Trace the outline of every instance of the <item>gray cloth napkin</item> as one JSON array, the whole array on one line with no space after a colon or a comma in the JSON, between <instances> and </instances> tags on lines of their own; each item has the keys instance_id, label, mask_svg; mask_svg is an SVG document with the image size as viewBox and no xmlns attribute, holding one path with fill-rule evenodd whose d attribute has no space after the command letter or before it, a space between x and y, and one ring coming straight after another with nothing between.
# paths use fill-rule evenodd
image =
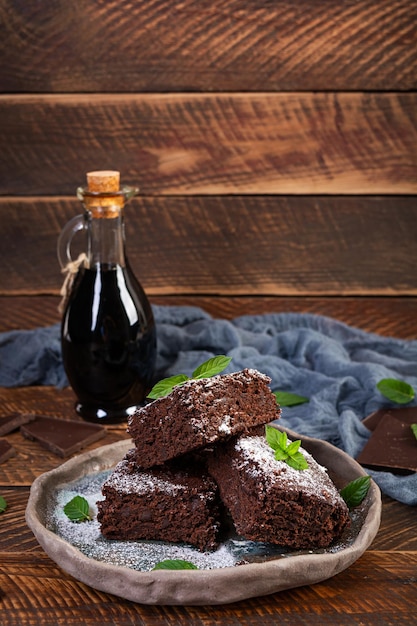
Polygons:
<instances>
[{"instance_id":1,"label":"gray cloth napkin","mask_svg":"<svg viewBox=\"0 0 417 626\"><path fill-rule=\"evenodd\" d=\"M401 378L417 390L417 341L408 341L371 334L326 317L311 314L279 313L241 316L231 321L215 319L199 308L153 306L158 335L157 378L183 373L189 375L203 361L217 354L225 354L233 358L226 371L235 371L247 367L255 368L271 377L273 390L286 391L309 397L308 403L294 407L283 407L281 424L299 433L328 441L354 457L360 452L370 435L370 431L360 421L376 409L394 406L380 394L375 384L383 378ZM58 325L28 331L13 331L0 334L0 386L51 385L62 387L68 384L62 363ZM401 477L385 471L368 471L384 493L409 505L417 505L417 473Z\"/></svg>"}]
</instances>

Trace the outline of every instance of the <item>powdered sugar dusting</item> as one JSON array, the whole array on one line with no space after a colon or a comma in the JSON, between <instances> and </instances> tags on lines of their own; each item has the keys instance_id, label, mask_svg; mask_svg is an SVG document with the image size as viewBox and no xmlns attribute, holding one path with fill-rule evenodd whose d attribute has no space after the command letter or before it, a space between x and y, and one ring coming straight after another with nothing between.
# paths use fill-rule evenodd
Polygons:
<instances>
[{"instance_id":1,"label":"powdered sugar dusting","mask_svg":"<svg viewBox=\"0 0 417 626\"><path fill-rule=\"evenodd\" d=\"M55 493L55 501L48 512L46 527L78 549L89 558L142 571L150 571L159 561L167 559L180 559L192 562L200 569L211 569L232 566L236 564L236 557L227 546L223 544L214 552L202 552L192 546L155 541L122 541L108 540L101 534L100 525L96 518L97 510L96 502L103 499L101 489L104 482L109 479L109 471L105 471L98 474L84 478L64 486ZM75 523L70 521L63 511L63 506L76 495L81 495L87 499L93 519L89 522Z\"/></svg>"},{"instance_id":2,"label":"powdered sugar dusting","mask_svg":"<svg viewBox=\"0 0 417 626\"><path fill-rule=\"evenodd\" d=\"M308 452L300 446L299 450L305 458L309 467L305 470L296 470L283 461L276 461L274 451L263 436L259 435L255 436L244 435L239 438L235 445L236 451L240 452L240 459L235 459L234 464L238 467L243 467L248 474L258 479L262 476L268 490L272 490L278 482L285 484L285 490L298 492L302 491L308 495L314 495L319 498L324 498L328 501L335 503L342 499L327 474L326 468L320 466Z\"/></svg>"},{"instance_id":3,"label":"powdered sugar dusting","mask_svg":"<svg viewBox=\"0 0 417 626\"><path fill-rule=\"evenodd\" d=\"M224 400L221 389L226 389L231 381L238 385L245 386L258 382L267 385L271 382L271 378L255 369L249 368L229 374L221 374L206 378L188 380L175 387L169 395L155 399L152 403L137 410L128 420L128 429L134 426L135 421L143 423L147 422L149 407L155 408L159 404L164 406L168 399L180 403L184 411L191 411L195 407L194 399L199 397L199 402L209 402L214 406L223 404ZM197 418L195 416L189 419L196 431L204 431L207 427L203 417ZM169 424L172 420L168 406L158 419L162 427L165 423ZM230 415L229 422L222 422L219 426L219 434L230 435L233 429L228 429L230 422Z\"/></svg>"},{"instance_id":4,"label":"powdered sugar dusting","mask_svg":"<svg viewBox=\"0 0 417 626\"><path fill-rule=\"evenodd\" d=\"M269 561L279 558L311 553L320 554L337 552L346 548L352 544L360 530L363 518L354 519L351 527L338 541L327 548L310 550L293 550L268 543L250 541L232 534L213 552L202 552L190 545L155 541L124 541L108 540L101 534L100 527L96 517L97 511L96 502L103 499L102 486L109 478L112 470L107 470L85 476L71 483L60 485L48 499L45 527L82 552L85 556L94 560L125 567L139 571L150 571L159 562L166 559L182 559L193 563L200 569L216 569L240 565L244 563ZM63 506L77 494L86 498L90 507L91 521L79 523L71 522L63 512Z\"/></svg>"},{"instance_id":5,"label":"powdered sugar dusting","mask_svg":"<svg viewBox=\"0 0 417 626\"><path fill-rule=\"evenodd\" d=\"M231 434L232 432L230 425L231 418L230 415L225 415L218 429L219 433L226 436Z\"/></svg>"},{"instance_id":6,"label":"powdered sugar dusting","mask_svg":"<svg viewBox=\"0 0 417 626\"><path fill-rule=\"evenodd\" d=\"M106 485L121 493L132 493L141 494L158 491L173 496L186 489L185 485L165 480L145 470L138 469L138 471L133 474L123 471L129 467L129 462L125 460L121 460L117 465L114 472L107 480Z\"/></svg>"}]
</instances>

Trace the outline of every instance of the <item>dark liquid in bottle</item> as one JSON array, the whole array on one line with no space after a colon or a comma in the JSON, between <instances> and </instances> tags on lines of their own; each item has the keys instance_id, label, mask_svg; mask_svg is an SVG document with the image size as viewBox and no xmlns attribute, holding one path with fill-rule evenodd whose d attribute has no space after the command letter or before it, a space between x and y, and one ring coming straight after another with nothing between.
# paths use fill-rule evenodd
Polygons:
<instances>
[{"instance_id":1,"label":"dark liquid in bottle","mask_svg":"<svg viewBox=\"0 0 417 626\"><path fill-rule=\"evenodd\" d=\"M140 285L129 268L117 266L107 267L102 265L91 269L82 268L77 277L62 322L61 340L64 365L70 383L78 399L76 410L86 420L112 423L125 420L130 413L144 401L152 381L156 356L156 333L151 307Z\"/></svg>"}]
</instances>

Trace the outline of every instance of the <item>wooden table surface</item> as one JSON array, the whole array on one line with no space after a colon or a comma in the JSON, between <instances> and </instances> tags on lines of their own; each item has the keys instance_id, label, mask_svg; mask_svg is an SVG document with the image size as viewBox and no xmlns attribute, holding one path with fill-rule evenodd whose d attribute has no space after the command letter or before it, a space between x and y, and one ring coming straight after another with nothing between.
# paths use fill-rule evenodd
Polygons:
<instances>
[{"instance_id":1,"label":"wooden table surface","mask_svg":"<svg viewBox=\"0 0 417 626\"><path fill-rule=\"evenodd\" d=\"M61 464L62 459L39 448L38 444L25 440L18 431L6 436L18 454L0 465L0 494L7 499L8 508L0 517L0 622L3 626L22 625L62 625L95 624L124 626L136 624L211 626L215 624L248 625L284 624L293 626L304 625L347 625L402 626L417 623L417 524L416 510L384 496L381 527L373 543L363 556L348 569L325 582L223 606L179 607L140 605L92 589L69 576L46 555L25 523L25 512L30 486L36 476ZM200 305L217 317L233 317L240 314L283 310L306 311L327 314L370 331L407 338L417 337L417 298L203 298L181 297L175 302ZM65 417L74 417L72 390L39 387L12 389L0 388L0 416L15 411L33 411ZM56 297L0 297L0 331L46 325L57 321ZM109 427L105 439L92 445L90 449L127 437L123 427ZM168 303L173 300L153 297L153 302Z\"/></svg>"}]
</instances>

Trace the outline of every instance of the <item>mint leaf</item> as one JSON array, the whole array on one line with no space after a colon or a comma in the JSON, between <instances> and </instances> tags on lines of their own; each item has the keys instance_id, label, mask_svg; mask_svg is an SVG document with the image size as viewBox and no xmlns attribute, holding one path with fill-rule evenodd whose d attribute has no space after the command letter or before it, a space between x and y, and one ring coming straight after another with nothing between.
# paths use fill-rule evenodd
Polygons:
<instances>
[{"instance_id":1,"label":"mint leaf","mask_svg":"<svg viewBox=\"0 0 417 626\"><path fill-rule=\"evenodd\" d=\"M221 372L228 366L232 359L223 355L219 355L209 359L196 368L192 374L192 379L199 379L213 376Z\"/></svg>"},{"instance_id":2,"label":"mint leaf","mask_svg":"<svg viewBox=\"0 0 417 626\"><path fill-rule=\"evenodd\" d=\"M184 374L180 374L162 380L155 384L151 390L147 397L153 399L157 399L161 397L168 395L172 391L174 387L183 383L189 380L189 377Z\"/></svg>"},{"instance_id":3,"label":"mint leaf","mask_svg":"<svg viewBox=\"0 0 417 626\"><path fill-rule=\"evenodd\" d=\"M290 456L291 456L295 455L298 451L301 444L301 440L296 440L289 444L286 450L287 454Z\"/></svg>"},{"instance_id":4,"label":"mint leaf","mask_svg":"<svg viewBox=\"0 0 417 626\"><path fill-rule=\"evenodd\" d=\"M171 570L190 569L195 570L199 568L191 562L185 560L177 559L169 559L158 562L152 569L152 571L156 570L167 569Z\"/></svg>"},{"instance_id":5,"label":"mint leaf","mask_svg":"<svg viewBox=\"0 0 417 626\"><path fill-rule=\"evenodd\" d=\"M286 461L288 465L292 467L297 470L303 470L308 469L308 464L302 453L298 452L289 457Z\"/></svg>"},{"instance_id":6,"label":"mint leaf","mask_svg":"<svg viewBox=\"0 0 417 626\"><path fill-rule=\"evenodd\" d=\"M274 454L275 460L279 461L283 461L287 462L289 456L285 450L279 448L275 450L274 449Z\"/></svg>"},{"instance_id":7,"label":"mint leaf","mask_svg":"<svg viewBox=\"0 0 417 626\"><path fill-rule=\"evenodd\" d=\"M411 428L414 435L417 440L417 424L411 424Z\"/></svg>"},{"instance_id":8,"label":"mint leaf","mask_svg":"<svg viewBox=\"0 0 417 626\"><path fill-rule=\"evenodd\" d=\"M0 496L0 513L3 513L7 508L7 502L3 496Z\"/></svg>"},{"instance_id":9,"label":"mint leaf","mask_svg":"<svg viewBox=\"0 0 417 626\"><path fill-rule=\"evenodd\" d=\"M399 380L390 378L386 378L378 382L376 386L382 395L394 402L400 404L405 404L413 400L415 396L413 388L406 382Z\"/></svg>"},{"instance_id":10,"label":"mint leaf","mask_svg":"<svg viewBox=\"0 0 417 626\"><path fill-rule=\"evenodd\" d=\"M274 451L275 460L287 462L286 463L295 469L300 470L308 469L308 464L302 453L298 451L301 444L301 440L298 440L288 443L288 438L286 433L266 424L265 429L265 434L267 442Z\"/></svg>"},{"instance_id":11,"label":"mint leaf","mask_svg":"<svg viewBox=\"0 0 417 626\"><path fill-rule=\"evenodd\" d=\"M368 492L370 485L370 476L362 476L352 481L341 490L340 494L349 508L353 508L359 505L365 497Z\"/></svg>"},{"instance_id":12,"label":"mint leaf","mask_svg":"<svg viewBox=\"0 0 417 626\"><path fill-rule=\"evenodd\" d=\"M266 425L265 430L266 439L268 443L273 450L281 449L285 449L287 441L287 437L286 433L279 430L271 426Z\"/></svg>"},{"instance_id":13,"label":"mint leaf","mask_svg":"<svg viewBox=\"0 0 417 626\"><path fill-rule=\"evenodd\" d=\"M283 391L273 391L276 398L277 403L282 407L287 406L294 406L309 402L309 399L306 397L291 393Z\"/></svg>"},{"instance_id":14,"label":"mint leaf","mask_svg":"<svg viewBox=\"0 0 417 626\"><path fill-rule=\"evenodd\" d=\"M197 367L189 378L186 374L179 374L162 380L155 384L149 393L147 397L154 400L169 395L172 391L174 387L180 385L185 382L191 380L195 380L210 377L219 373L225 369L232 359L223 355L219 355L211 358Z\"/></svg>"},{"instance_id":15,"label":"mint leaf","mask_svg":"<svg viewBox=\"0 0 417 626\"><path fill-rule=\"evenodd\" d=\"M72 500L67 503L63 508L64 512L71 521L78 522L82 522L91 520L89 513L89 506L88 502L84 497L80 496L75 496Z\"/></svg>"}]
</instances>

